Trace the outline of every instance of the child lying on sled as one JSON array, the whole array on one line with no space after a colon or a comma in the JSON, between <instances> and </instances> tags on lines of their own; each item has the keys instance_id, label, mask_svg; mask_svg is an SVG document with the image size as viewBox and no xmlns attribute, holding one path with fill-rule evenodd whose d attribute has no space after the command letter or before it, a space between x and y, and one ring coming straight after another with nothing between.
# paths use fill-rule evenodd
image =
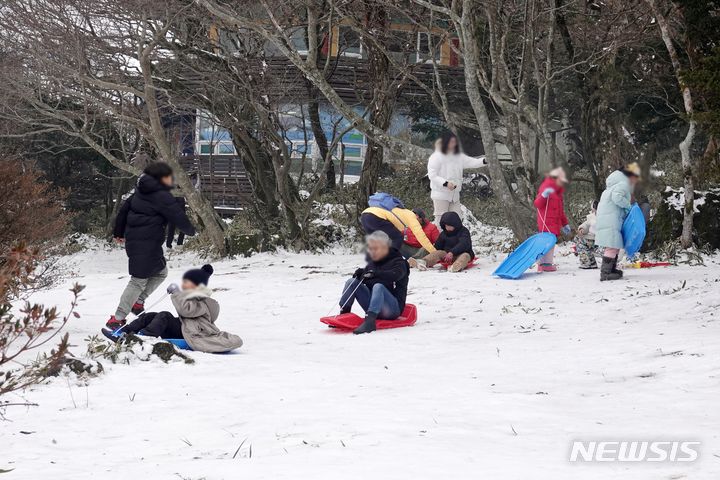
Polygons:
<instances>
[{"instance_id":1,"label":"child lying on sled","mask_svg":"<svg viewBox=\"0 0 720 480\"><path fill-rule=\"evenodd\" d=\"M192 269L183 274L182 289L176 284L171 284L167 289L179 317L174 316L168 311L144 313L135 320L115 331L103 328L103 335L116 342L123 334L134 334L171 339L184 339L193 350L209 353L225 352L238 348L242 345L242 340L238 336L219 330L215 324L219 314L219 303L211 297L212 292L207 285L213 272L212 265L205 265L200 269Z\"/></svg>"}]
</instances>

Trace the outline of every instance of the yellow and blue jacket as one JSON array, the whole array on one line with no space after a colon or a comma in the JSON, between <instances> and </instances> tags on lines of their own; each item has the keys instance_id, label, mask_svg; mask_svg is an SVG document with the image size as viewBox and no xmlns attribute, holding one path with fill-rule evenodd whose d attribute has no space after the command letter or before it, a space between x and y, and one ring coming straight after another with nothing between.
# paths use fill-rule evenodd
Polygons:
<instances>
[{"instance_id":1,"label":"yellow and blue jacket","mask_svg":"<svg viewBox=\"0 0 720 480\"><path fill-rule=\"evenodd\" d=\"M378 207L370 207L361 212L364 214L366 213L371 214L381 219L391 222L399 231L404 233L406 228L410 229L425 250L431 253L436 250L432 243L427 237L414 212L410 210L401 208L395 208L391 211Z\"/></svg>"}]
</instances>

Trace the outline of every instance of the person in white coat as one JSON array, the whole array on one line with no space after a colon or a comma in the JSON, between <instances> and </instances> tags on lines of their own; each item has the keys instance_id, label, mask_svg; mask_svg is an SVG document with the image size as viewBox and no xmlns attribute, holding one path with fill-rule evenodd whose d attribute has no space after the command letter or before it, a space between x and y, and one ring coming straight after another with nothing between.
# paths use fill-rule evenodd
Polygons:
<instances>
[{"instance_id":1,"label":"person in white coat","mask_svg":"<svg viewBox=\"0 0 720 480\"><path fill-rule=\"evenodd\" d=\"M464 154L460 150L457 137L451 133L446 133L436 143L436 151L429 157L427 169L431 188L431 196L434 206L435 223L439 223L440 217L448 211L453 211L461 215L461 202L460 195L462 187L464 169L478 168L487 164L484 157L475 158Z\"/></svg>"}]
</instances>

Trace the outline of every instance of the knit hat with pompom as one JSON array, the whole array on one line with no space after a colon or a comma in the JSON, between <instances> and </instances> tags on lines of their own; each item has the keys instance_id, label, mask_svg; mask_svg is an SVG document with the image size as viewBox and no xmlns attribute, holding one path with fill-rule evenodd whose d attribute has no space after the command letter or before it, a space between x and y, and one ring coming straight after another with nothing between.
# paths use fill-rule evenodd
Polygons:
<instances>
[{"instance_id":1,"label":"knit hat with pompom","mask_svg":"<svg viewBox=\"0 0 720 480\"><path fill-rule=\"evenodd\" d=\"M187 271L183 276L183 280L188 280L198 286L203 285L208 285L209 277L213 274L214 270L212 266L207 264L198 269L192 269Z\"/></svg>"}]
</instances>

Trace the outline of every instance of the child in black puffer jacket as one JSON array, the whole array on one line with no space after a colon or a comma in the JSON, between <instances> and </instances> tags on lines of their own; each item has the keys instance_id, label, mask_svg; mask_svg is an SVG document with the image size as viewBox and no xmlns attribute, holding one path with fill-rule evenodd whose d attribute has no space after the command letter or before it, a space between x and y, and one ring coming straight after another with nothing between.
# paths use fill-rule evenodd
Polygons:
<instances>
[{"instance_id":1,"label":"child in black puffer jacket","mask_svg":"<svg viewBox=\"0 0 720 480\"><path fill-rule=\"evenodd\" d=\"M451 211L443 214L441 218L440 224L442 232L435 243L436 252L430 254L418 261L417 265L419 270L425 270L441 262L448 266L448 271L456 273L464 270L475 257L472 245L471 235L468 229L463 225L459 215L455 212Z\"/></svg>"}]
</instances>

